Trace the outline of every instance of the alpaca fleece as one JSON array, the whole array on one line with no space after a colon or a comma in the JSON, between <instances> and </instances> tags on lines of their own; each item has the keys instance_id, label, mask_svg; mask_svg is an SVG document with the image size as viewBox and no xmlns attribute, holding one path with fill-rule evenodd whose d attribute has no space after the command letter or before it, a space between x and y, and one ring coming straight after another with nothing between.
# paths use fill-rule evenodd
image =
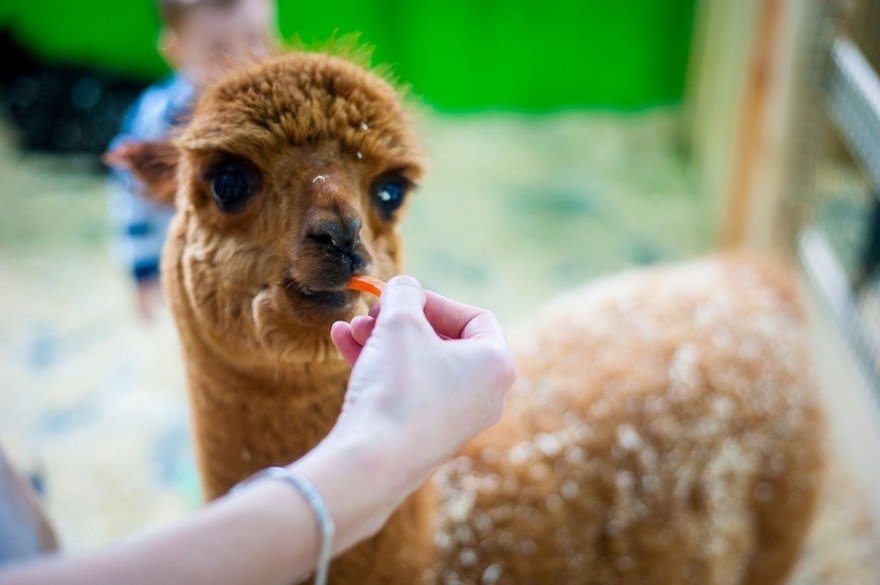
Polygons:
<instances>
[{"instance_id":1,"label":"alpaca fleece","mask_svg":"<svg viewBox=\"0 0 880 585\"><path fill-rule=\"evenodd\" d=\"M520 332L513 344L520 374L502 422L473 441L429 483L409 498L376 536L333 561L333 584L490 583L531 584L782 584L796 561L812 520L823 474L823 421L809 373L804 330L788 277L771 267L740 258L714 258L688 265L633 272L588 287L555 301ZM340 411L349 371L329 342L329 324L367 311L367 301L351 292L343 304L320 305L302 291L317 285L335 292L325 262L308 243L308 227L317 215L359 222L361 251L379 278L401 272L400 211L389 222L376 210L369 185L392 170L415 183L424 171L421 150L394 89L376 75L340 58L295 52L233 74L205 92L169 158L166 148L160 160L145 164L136 147L126 156L141 178L164 193L172 180L178 209L163 259L165 287L183 343L200 473L207 498L214 498L260 468L297 459L328 433ZM240 214L222 214L213 203L206 169L228 155L245 159L262 173L260 191Z\"/></svg>"},{"instance_id":2,"label":"alpaca fleece","mask_svg":"<svg viewBox=\"0 0 880 585\"><path fill-rule=\"evenodd\" d=\"M437 515L435 583L646 583L767 584L784 582L807 536L823 477L822 418L816 393L807 375L809 364L799 312L783 279L772 269L742 259L718 258L686 265L625 274L576 291L552 303L521 331L513 343L520 375L501 424L481 436L434 478L441 492L441 512Z\"/></svg>"}]
</instances>

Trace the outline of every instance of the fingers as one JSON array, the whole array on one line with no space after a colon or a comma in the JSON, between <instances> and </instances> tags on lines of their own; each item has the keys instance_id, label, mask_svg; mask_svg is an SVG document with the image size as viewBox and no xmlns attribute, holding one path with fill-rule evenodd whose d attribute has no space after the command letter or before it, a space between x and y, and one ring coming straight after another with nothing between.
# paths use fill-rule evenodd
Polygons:
<instances>
[{"instance_id":1,"label":"fingers","mask_svg":"<svg viewBox=\"0 0 880 585\"><path fill-rule=\"evenodd\" d=\"M331 328L331 338L345 360L353 367L363 348L362 344L358 343L352 335L352 327L349 323L342 321L334 322Z\"/></svg>"},{"instance_id":2,"label":"fingers","mask_svg":"<svg viewBox=\"0 0 880 585\"><path fill-rule=\"evenodd\" d=\"M380 298L380 311L375 322L381 327L383 323L394 324L395 327L404 323L417 326L422 323L427 330L428 324L424 315L424 308L426 300L425 294L417 280L409 276L397 276L388 281Z\"/></svg>"},{"instance_id":3,"label":"fingers","mask_svg":"<svg viewBox=\"0 0 880 585\"><path fill-rule=\"evenodd\" d=\"M421 312L425 304L425 294L420 284L415 278L405 275L393 277L386 285L380 298L380 306L383 311L399 309Z\"/></svg>"},{"instance_id":4,"label":"fingers","mask_svg":"<svg viewBox=\"0 0 880 585\"><path fill-rule=\"evenodd\" d=\"M480 309L453 301L436 293L426 292L425 314L429 322L438 334L454 339L459 339L467 323L481 313Z\"/></svg>"},{"instance_id":5,"label":"fingers","mask_svg":"<svg viewBox=\"0 0 880 585\"><path fill-rule=\"evenodd\" d=\"M468 322L465 326L461 334L461 339L487 339L503 343L506 345L507 341L500 324L494 314L488 311L483 311Z\"/></svg>"},{"instance_id":6,"label":"fingers","mask_svg":"<svg viewBox=\"0 0 880 585\"><path fill-rule=\"evenodd\" d=\"M330 335L332 340L346 361L353 366L370 336L375 325L375 320L367 316L356 316L349 325L349 323L342 321L335 322L331 327Z\"/></svg>"},{"instance_id":7,"label":"fingers","mask_svg":"<svg viewBox=\"0 0 880 585\"><path fill-rule=\"evenodd\" d=\"M491 312L451 300L436 293L426 291L426 297L425 314L429 322L438 334L453 339L488 338L503 340L504 336L500 324Z\"/></svg>"},{"instance_id":8,"label":"fingers","mask_svg":"<svg viewBox=\"0 0 880 585\"><path fill-rule=\"evenodd\" d=\"M375 325L375 319L369 316L357 316L352 320L350 328L352 337L356 342L362 346L366 344L372 332Z\"/></svg>"},{"instance_id":9,"label":"fingers","mask_svg":"<svg viewBox=\"0 0 880 585\"><path fill-rule=\"evenodd\" d=\"M406 314L418 321L424 317L439 336L444 339L465 339L484 338L500 342L506 341L500 325L492 313L478 308L451 300L439 294L423 290L418 282L414 278L407 276L398 276L388 281L379 303L370 308L370 316L380 321L388 319L391 313ZM366 341L372 331L371 327L364 335L355 339Z\"/></svg>"}]
</instances>

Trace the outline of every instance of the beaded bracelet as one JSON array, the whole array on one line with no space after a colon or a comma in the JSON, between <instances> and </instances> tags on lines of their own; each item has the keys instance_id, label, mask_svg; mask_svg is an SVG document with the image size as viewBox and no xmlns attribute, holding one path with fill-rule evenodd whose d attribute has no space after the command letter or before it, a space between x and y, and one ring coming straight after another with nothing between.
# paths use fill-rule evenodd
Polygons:
<instances>
[{"instance_id":1,"label":"beaded bracelet","mask_svg":"<svg viewBox=\"0 0 880 585\"><path fill-rule=\"evenodd\" d=\"M314 581L315 585L326 585L328 576L335 530L335 525L330 514L319 493L312 483L301 474L297 472L284 467L268 467L258 472L234 486L231 492L236 493L255 481L262 479L273 479L285 482L296 488L305 499L312 509L317 519L320 531L321 539L320 551Z\"/></svg>"}]
</instances>

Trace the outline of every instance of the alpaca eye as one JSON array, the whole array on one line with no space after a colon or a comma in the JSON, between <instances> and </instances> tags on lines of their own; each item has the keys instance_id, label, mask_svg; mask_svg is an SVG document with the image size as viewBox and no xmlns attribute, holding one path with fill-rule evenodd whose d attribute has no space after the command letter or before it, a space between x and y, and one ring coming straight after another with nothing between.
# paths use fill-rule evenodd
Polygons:
<instances>
[{"instance_id":1,"label":"alpaca eye","mask_svg":"<svg viewBox=\"0 0 880 585\"><path fill-rule=\"evenodd\" d=\"M402 205L408 192L411 187L411 183L405 178L397 173L389 173L375 180L371 188L371 192L373 199L379 210L381 216L387 221L391 220L395 211Z\"/></svg>"},{"instance_id":2,"label":"alpaca eye","mask_svg":"<svg viewBox=\"0 0 880 585\"><path fill-rule=\"evenodd\" d=\"M226 160L213 167L206 178L210 181L213 197L220 211L231 214L242 211L250 199L258 190L260 186L260 175L247 161L233 160Z\"/></svg>"}]
</instances>

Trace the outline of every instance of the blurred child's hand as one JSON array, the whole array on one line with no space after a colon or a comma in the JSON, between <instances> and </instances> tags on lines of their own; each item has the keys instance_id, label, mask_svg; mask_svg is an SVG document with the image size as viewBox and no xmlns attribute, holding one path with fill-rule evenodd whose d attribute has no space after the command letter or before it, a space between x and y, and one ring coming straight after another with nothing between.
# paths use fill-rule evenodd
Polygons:
<instances>
[{"instance_id":1,"label":"blurred child's hand","mask_svg":"<svg viewBox=\"0 0 880 585\"><path fill-rule=\"evenodd\" d=\"M137 311L142 320L146 322L150 322L154 319L157 310L163 301L161 286L158 278L150 278L137 281L136 286L136 305Z\"/></svg>"}]
</instances>

